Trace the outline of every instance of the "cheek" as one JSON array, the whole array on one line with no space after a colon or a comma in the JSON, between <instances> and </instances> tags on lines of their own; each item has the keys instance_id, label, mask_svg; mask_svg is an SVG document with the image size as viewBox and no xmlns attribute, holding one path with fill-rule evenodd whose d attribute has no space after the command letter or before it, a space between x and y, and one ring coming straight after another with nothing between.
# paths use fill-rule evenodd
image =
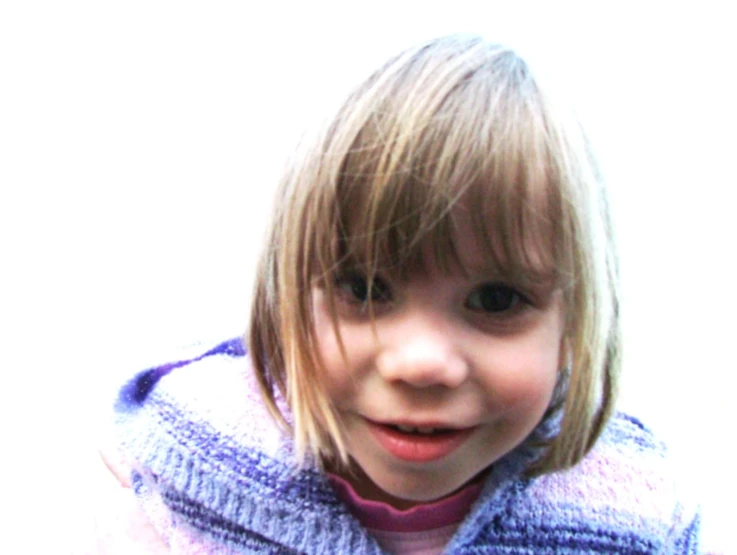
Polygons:
<instances>
[{"instance_id":1,"label":"cheek","mask_svg":"<svg viewBox=\"0 0 737 555\"><path fill-rule=\"evenodd\" d=\"M504 413L515 413L529 411L542 414L550 402L557 379L560 363L559 339L552 341L518 341L496 346L486 359L487 363L486 371L482 370L481 374L492 410Z\"/></svg>"},{"instance_id":2,"label":"cheek","mask_svg":"<svg viewBox=\"0 0 737 555\"><path fill-rule=\"evenodd\" d=\"M345 366L341 352L337 334L336 333L331 319L327 310L317 298L313 304L313 313L318 354L323 367L322 369L330 379L333 374L340 374L337 369L341 366ZM344 332L343 335L343 344L347 343Z\"/></svg>"},{"instance_id":3,"label":"cheek","mask_svg":"<svg viewBox=\"0 0 737 555\"><path fill-rule=\"evenodd\" d=\"M342 354L339 341L327 308L319 300L314 303L314 313L315 332L318 353L322 364L321 370L325 378L328 393L335 404L339 407L347 402L353 397L356 387L358 370L361 366L362 353L366 350L362 345L361 334L351 326L340 326L341 339L345 348L346 359Z\"/></svg>"}]
</instances>

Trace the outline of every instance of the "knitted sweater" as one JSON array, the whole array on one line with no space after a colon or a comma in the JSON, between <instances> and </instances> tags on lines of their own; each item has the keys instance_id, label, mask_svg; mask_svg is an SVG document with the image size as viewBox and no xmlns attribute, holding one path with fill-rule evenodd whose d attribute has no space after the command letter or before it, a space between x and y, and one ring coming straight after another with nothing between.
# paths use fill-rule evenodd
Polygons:
<instances>
[{"instance_id":1,"label":"knitted sweater","mask_svg":"<svg viewBox=\"0 0 737 555\"><path fill-rule=\"evenodd\" d=\"M173 553L381 553L381 549L337 497L324 474L310 461L297 469L291 439L277 428L261 401L241 340L230 340L202 354L141 372L121 389L116 405L116 429L122 455L132 464L131 482L142 508ZM521 474L537 454L528 441L493 465L478 501L447 546L447 553L697 553L699 514L679 490L663 446L635 419L619 413L612 419L593 451L573 469L528 480ZM543 422L530 438L550 433L550 422Z\"/></svg>"}]
</instances>

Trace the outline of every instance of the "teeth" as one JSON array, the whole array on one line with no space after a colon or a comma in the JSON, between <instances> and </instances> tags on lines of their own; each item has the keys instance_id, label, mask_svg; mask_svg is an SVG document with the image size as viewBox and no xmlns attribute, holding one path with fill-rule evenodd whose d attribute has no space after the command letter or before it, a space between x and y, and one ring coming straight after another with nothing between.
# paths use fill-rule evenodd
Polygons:
<instances>
[{"instance_id":1,"label":"teeth","mask_svg":"<svg viewBox=\"0 0 737 555\"><path fill-rule=\"evenodd\" d=\"M427 427L413 427L409 426L397 425L396 428L403 432L408 433L431 434L435 432L437 428Z\"/></svg>"}]
</instances>

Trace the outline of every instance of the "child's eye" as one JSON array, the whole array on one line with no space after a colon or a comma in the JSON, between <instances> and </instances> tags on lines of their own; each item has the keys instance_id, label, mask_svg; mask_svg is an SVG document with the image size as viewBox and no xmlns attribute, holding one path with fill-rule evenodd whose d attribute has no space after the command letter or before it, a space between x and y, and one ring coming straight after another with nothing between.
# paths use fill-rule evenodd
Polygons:
<instances>
[{"instance_id":1,"label":"child's eye","mask_svg":"<svg viewBox=\"0 0 737 555\"><path fill-rule=\"evenodd\" d=\"M466 303L467 307L473 310L481 311L491 313L499 313L509 311L515 308L521 303L526 302L526 299L517 291L513 288L509 286L501 284L484 284L471 293Z\"/></svg>"},{"instance_id":2,"label":"child's eye","mask_svg":"<svg viewBox=\"0 0 737 555\"><path fill-rule=\"evenodd\" d=\"M365 276L358 274L347 274L336 279L336 285L341 295L342 295L352 302L360 304L365 304L370 301L379 303L391 301L391 292L388 285L384 281L377 277L372 280L370 288L368 280Z\"/></svg>"}]
</instances>

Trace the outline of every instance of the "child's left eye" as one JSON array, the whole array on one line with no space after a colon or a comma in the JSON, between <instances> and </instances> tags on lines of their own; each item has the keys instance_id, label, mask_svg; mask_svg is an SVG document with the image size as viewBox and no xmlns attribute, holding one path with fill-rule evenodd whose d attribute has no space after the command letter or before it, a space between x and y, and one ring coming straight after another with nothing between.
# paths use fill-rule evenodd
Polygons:
<instances>
[{"instance_id":1,"label":"child's left eye","mask_svg":"<svg viewBox=\"0 0 737 555\"><path fill-rule=\"evenodd\" d=\"M500 313L509 311L515 308L521 303L527 302L525 297L513 288L503 284L484 284L472 292L466 301L466 305L469 309L491 313Z\"/></svg>"}]
</instances>

